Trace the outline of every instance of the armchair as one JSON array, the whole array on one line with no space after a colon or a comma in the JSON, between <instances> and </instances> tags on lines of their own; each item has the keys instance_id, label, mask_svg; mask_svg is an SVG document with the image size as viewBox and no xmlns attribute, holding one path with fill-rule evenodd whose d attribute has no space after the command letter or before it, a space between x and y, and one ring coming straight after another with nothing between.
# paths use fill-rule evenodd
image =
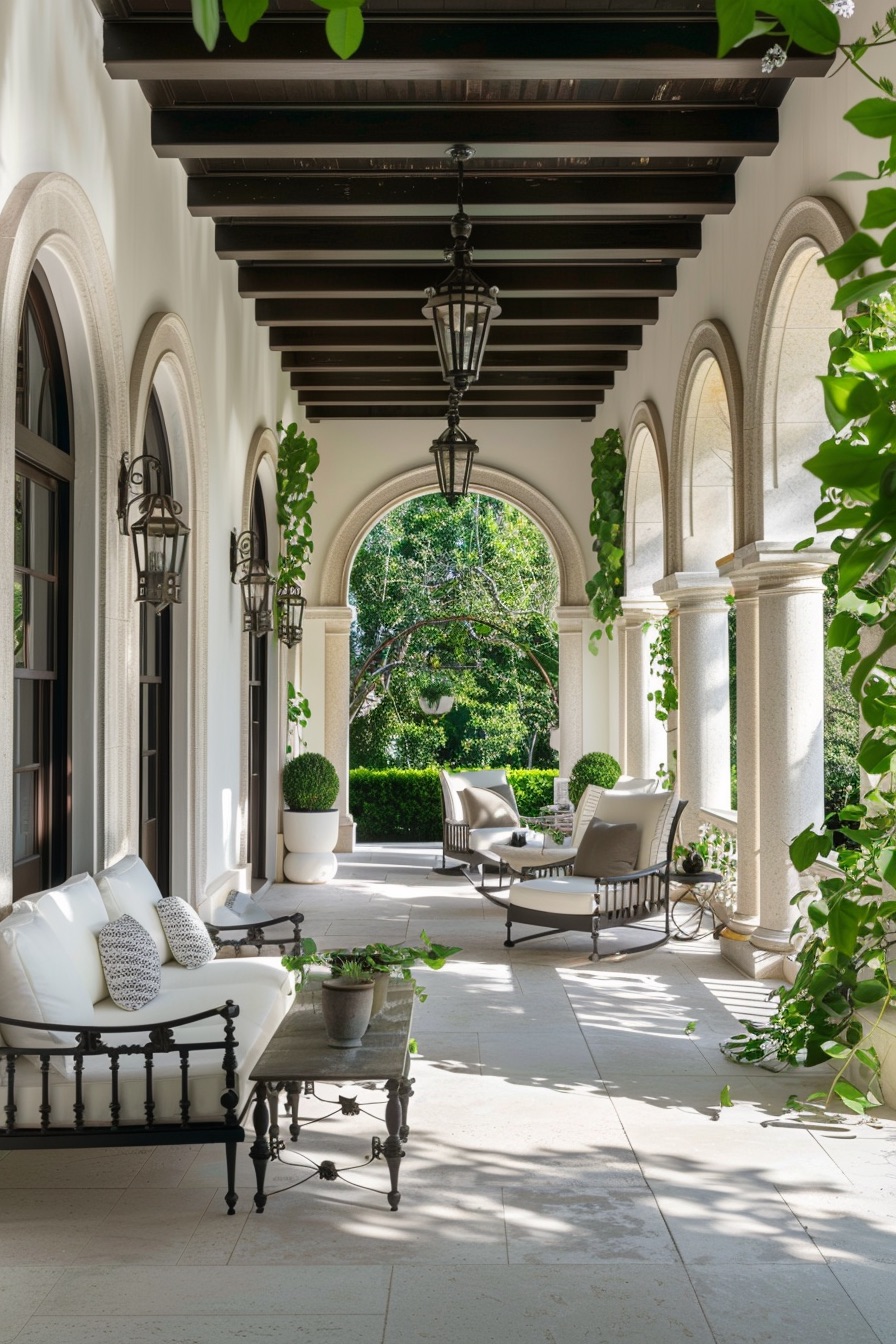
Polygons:
<instances>
[{"instance_id":1,"label":"armchair","mask_svg":"<svg viewBox=\"0 0 896 1344\"><path fill-rule=\"evenodd\" d=\"M442 796L443 850L442 864L433 871L444 873L456 872L458 867L479 867L486 861L495 861L492 849L493 845L507 843L514 831L520 827L518 806L504 769L454 772L440 771L439 776ZM480 789L501 789L515 815L515 823L496 826L471 827L467 822L462 801L462 793L469 787ZM449 859L454 861L450 868L447 863Z\"/></svg>"}]
</instances>

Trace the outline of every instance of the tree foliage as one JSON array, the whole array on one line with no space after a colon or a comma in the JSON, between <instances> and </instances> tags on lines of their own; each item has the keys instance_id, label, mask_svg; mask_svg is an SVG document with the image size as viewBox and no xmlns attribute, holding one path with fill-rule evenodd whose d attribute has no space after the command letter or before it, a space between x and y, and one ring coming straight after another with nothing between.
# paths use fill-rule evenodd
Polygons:
<instances>
[{"instance_id":1,"label":"tree foliage","mask_svg":"<svg viewBox=\"0 0 896 1344\"><path fill-rule=\"evenodd\" d=\"M594 575L586 584L586 591L597 626L591 637L591 650L596 652L598 643L604 634L612 638L614 624L622 610L624 546L624 490L626 466L622 437L617 429L608 429L592 445L592 489L593 505L590 521L590 530L597 559L597 568Z\"/></svg>"},{"instance_id":2,"label":"tree foliage","mask_svg":"<svg viewBox=\"0 0 896 1344\"><path fill-rule=\"evenodd\" d=\"M523 514L508 504L478 494L465 497L450 508L439 495L428 495L399 506L371 530L354 560L349 597L357 612L351 644L354 719L351 731L351 766L425 768L439 763L462 767L557 765L547 734L557 718L556 687L558 646L552 611L557 599L557 570L543 535ZM419 697L435 689L455 697L455 707L438 720L420 710Z\"/></svg>"}]
</instances>

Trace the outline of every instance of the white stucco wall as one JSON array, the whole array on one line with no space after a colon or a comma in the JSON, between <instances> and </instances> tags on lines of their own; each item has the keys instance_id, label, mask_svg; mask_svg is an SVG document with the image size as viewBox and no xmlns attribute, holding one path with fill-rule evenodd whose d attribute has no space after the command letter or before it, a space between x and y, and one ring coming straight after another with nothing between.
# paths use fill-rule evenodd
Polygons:
<instances>
[{"instance_id":1,"label":"white stucco wall","mask_svg":"<svg viewBox=\"0 0 896 1344\"><path fill-rule=\"evenodd\" d=\"M191 219L186 208L186 177L178 161L159 160L151 148L149 107L135 82L109 80L102 63L102 23L90 0L4 0L0 7L0 210L23 177L36 172L64 172L80 186L95 213L112 268L125 366L129 374L139 336L152 313L174 311L184 321L196 359L208 448L208 542L205 556L192 551L187 564L208 569L207 852L202 868L209 883L236 865L241 827L238 812L240 781L240 632L238 591L230 585L228 558L230 528L239 525L245 464L255 429L296 417L296 407L277 357L268 349L267 334L254 324L253 305L237 296L236 266L216 259L213 221ZM5 554L0 565L0 580L11 589L6 569L12 557ZM93 446L78 442L75 457L82 462ZM82 676L77 684L85 698L91 691Z\"/></svg>"}]
</instances>

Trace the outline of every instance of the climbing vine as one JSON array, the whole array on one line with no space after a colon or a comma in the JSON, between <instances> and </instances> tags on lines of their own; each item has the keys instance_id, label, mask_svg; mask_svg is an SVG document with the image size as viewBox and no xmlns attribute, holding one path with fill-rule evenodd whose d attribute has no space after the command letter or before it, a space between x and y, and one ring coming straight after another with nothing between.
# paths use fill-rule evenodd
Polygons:
<instances>
[{"instance_id":1,"label":"climbing vine","mask_svg":"<svg viewBox=\"0 0 896 1344\"><path fill-rule=\"evenodd\" d=\"M319 465L319 456L316 441L305 436L294 422L286 427L279 421L277 427L280 436L276 472L276 502L277 520L281 530L281 545L278 560L277 586L295 584L306 578L306 568L313 552L311 510L316 497L311 487L314 473ZM309 701L289 682L287 698L287 754L291 753L293 736L299 745L303 743L302 735L311 715Z\"/></svg>"},{"instance_id":2,"label":"climbing vine","mask_svg":"<svg viewBox=\"0 0 896 1344\"><path fill-rule=\"evenodd\" d=\"M593 577L586 582L586 593L598 627L591 635L591 649L596 652L598 643L604 634L612 638L614 623L622 613L621 599L623 588L624 489L626 465L622 437L618 430L611 428L593 442L592 449L592 489L593 507L590 519L590 533L594 539L593 548L597 557L597 568Z\"/></svg>"},{"instance_id":3,"label":"climbing vine","mask_svg":"<svg viewBox=\"0 0 896 1344\"><path fill-rule=\"evenodd\" d=\"M647 693L647 700L653 704L655 718L669 730L668 720L673 712L677 711L679 702L678 689L672 653L672 617L668 614L653 621L646 621L641 628L645 635L653 631L655 635L648 648L650 670L658 684L655 689ZM656 772L662 787L669 790L674 789L677 773L677 753L673 750L668 763L661 763Z\"/></svg>"},{"instance_id":4,"label":"climbing vine","mask_svg":"<svg viewBox=\"0 0 896 1344\"><path fill-rule=\"evenodd\" d=\"M842 668L867 728L859 750L859 764L879 781L860 804L844 808L819 831L809 827L791 842L790 859L801 872L834 854L838 870L795 898L799 912L792 936L801 942L795 984L777 991L778 1006L768 1025L744 1024L748 1031L727 1044L726 1054L753 1063L771 1058L811 1066L830 1059L837 1067L829 1088L807 1099L827 1107L834 1096L859 1115L878 1104L880 1061L870 1036L895 998L890 966L896 944L896 901L889 896L896 879L896 670L885 665L896 642L896 312L891 295L896 277L896 189L885 187L869 190L860 230L822 262L839 285L833 307L847 315L830 337L830 364L821 380L832 433L805 465L821 482L821 503L814 516L818 533L832 535L831 547L837 556L838 609L827 635L828 646L841 651ZM896 97L891 79L873 76L863 63L868 51L896 42L896 10L871 28L872 36L842 43L838 19L853 14L853 0L801 0L762 6L771 19L757 19L756 10L738 0L716 0L721 36L720 55L753 33L781 37L763 59L766 73L784 64L791 41L817 53L836 51L874 86L879 96L863 99L844 116L863 135L889 141L889 156L879 161L877 177L852 170L841 174L841 179L878 181L896 173ZM847 1076L857 1064L865 1069L861 1086ZM836 829L846 840L838 851ZM890 230L879 240L874 231Z\"/></svg>"},{"instance_id":5,"label":"climbing vine","mask_svg":"<svg viewBox=\"0 0 896 1344\"><path fill-rule=\"evenodd\" d=\"M224 20L232 33L239 41L246 42L251 28L269 9L269 0L191 0L193 25L209 51L213 50L218 40L221 22L220 6L223 2ZM331 48L342 60L350 57L359 47L364 33L364 22L361 10L364 0L311 0L319 7L327 11L325 27L326 37Z\"/></svg>"}]
</instances>

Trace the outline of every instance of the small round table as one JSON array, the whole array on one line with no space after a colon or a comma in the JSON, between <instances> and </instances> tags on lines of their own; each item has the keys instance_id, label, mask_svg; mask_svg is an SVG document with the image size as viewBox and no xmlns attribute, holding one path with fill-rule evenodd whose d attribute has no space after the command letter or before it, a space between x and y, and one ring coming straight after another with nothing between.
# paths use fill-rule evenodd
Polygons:
<instances>
[{"instance_id":1,"label":"small round table","mask_svg":"<svg viewBox=\"0 0 896 1344\"><path fill-rule=\"evenodd\" d=\"M716 937L723 924L718 920L711 903L716 890L724 880L723 875L710 869L691 874L675 871L670 872L670 884L689 887L694 904L688 906L687 914L679 917L679 908L683 898L679 896L671 907L671 919L676 931L673 935L675 940L690 941L709 934L701 934L704 913L709 913L712 923L711 934Z\"/></svg>"}]
</instances>

